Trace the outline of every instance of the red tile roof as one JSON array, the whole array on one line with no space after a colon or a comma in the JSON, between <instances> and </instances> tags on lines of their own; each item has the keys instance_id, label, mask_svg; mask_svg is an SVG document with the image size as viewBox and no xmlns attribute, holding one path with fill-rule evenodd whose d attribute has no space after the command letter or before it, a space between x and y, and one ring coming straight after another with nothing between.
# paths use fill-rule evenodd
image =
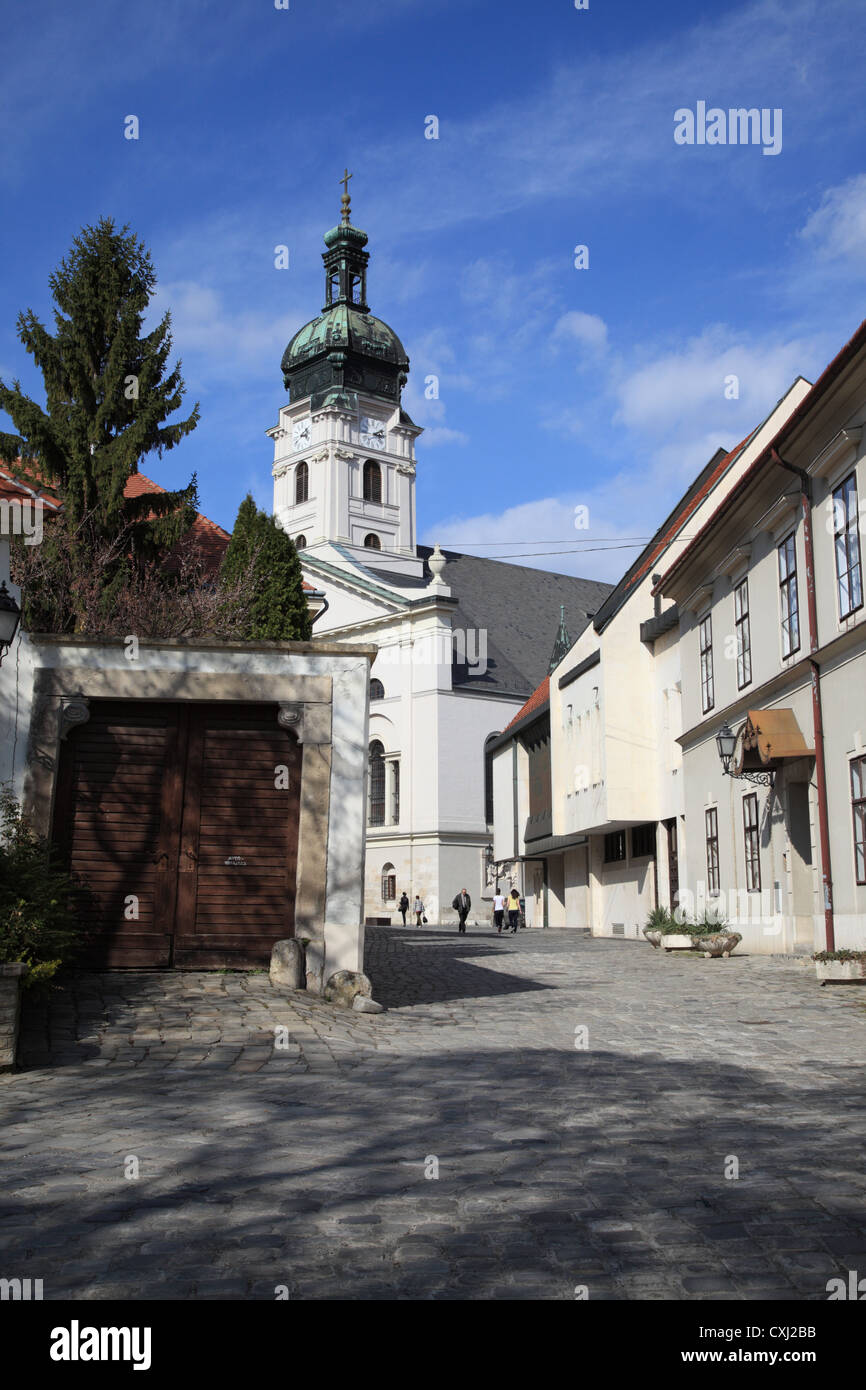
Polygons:
<instances>
[{"instance_id":1,"label":"red tile roof","mask_svg":"<svg viewBox=\"0 0 866 1390\"><path fill-rule=\"evenodd\" d=\"M505 728L504 733L544 706L549 699L550 678L548 674Z\"/></svg>"},{"instance_id":2,"label":"red tile roof","mask_svg":"<svg viewBox=\"0 0 866 1390\"><path fill-rule=\"evenodd\" d=\"M190 530L169 555L169 565L181 547L193 544L200 555L208 573L215 573L222 561L230 539L229 533L201 513L197 513ZM49 495L52 490L45 485L34 488L0 467L0 499L13 500L24 497L41 497L46 504L55 509L60 505L56 498ZM167 490L140 472L130 476L124 488L125 497L134 498L149 494L164 494ZM22 474L35 480L39 477L38 465L30 464L24 466L19 458L16 462ZM312 594L318 591L304 579L303 588Z\"/></svg>"}]
</instances>

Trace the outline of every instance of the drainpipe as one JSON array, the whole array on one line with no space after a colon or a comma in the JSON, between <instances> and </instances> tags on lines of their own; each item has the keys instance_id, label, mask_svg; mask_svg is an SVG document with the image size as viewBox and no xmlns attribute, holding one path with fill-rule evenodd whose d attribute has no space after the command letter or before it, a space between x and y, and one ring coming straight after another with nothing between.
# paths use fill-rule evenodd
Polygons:
<instances>
[{"instance_id":1,"label":"drainpipe","mask_svg":"<svg viewBox=\"0 0 866 1390\"><path fill-rule=\"evenodd\" d=\"M812 479L804 470L783 460L775 448L771 448L771 458L782 468L795 474L800 479L800 503L803 522L810 649L809 658L814 730L820 849L821 850L826 950L835 951L834 913L824 744L820 668L816 656L818 649L818 627L812 521Z\"/></svg>"}]
</instances>

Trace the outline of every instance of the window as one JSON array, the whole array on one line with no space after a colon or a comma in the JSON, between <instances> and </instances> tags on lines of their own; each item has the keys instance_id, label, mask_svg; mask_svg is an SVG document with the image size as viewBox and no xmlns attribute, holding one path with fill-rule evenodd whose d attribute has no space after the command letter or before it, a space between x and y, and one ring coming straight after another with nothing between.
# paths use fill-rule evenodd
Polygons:
<instances>
[{"instance_id":1,"label":"window","mask_svg":"<svg viewBox=\"0 0 866 1390\"><path fill-rule=\"evenodd\" d=\"M700 661L702 700L702 707L704 714L714 707L714 689L712 639L712 624L711 615L707 615L701 622L699 628Z\"/></svg>"},{"instance_id":2,"label":"window","mask_svg":"<svg viewBox=\"0 0 866 1390\"><path fill-rule=\"evenodd\" d=\"M796 548L795 535L791 534L778 548L781 629L782 635L782 657L788 657L798 650L800 645L798 596L796 564Z\"/></svg>"},{"instance_id":3,"label":"window","mask_svg":"<svg viewBox=\"0 0 866 1390\"><path fill-rule=\"evenodd\" d=\"M369 745L369 801L368 824L372 826L381 826L385 824L385 777L386 773L383 744L377 740Z\"/></svg>"},{"instance_id":4,"label":"window","mask_svg":"<svg viewBox=\"0 0 866 1390\"><path fill-rule=\"evenodd\" d=\"M752 677L751 664L748 581L744 579L734 590L735 625L737 645L737 678L738 690L750 683Z\"/></svg>"},{"instance_id":5,"label":"window","mask_svg":"<svg viewBox=\"0 0 866 1390\"><path fill-rule=\"evenodd\" d=\"M856 478L853 472L833 493L834 542L840 617L845 618L863 604L861 561L858 527L859 520Z\"/></svg>"},{"instance_id":6,"label":"window","mask_svg":"<svg viewBox=\"0 0 866 1390\"><path fill-rule=\"evenodd\" d=\"M383 683L379 680L375 678L370 681L370 700L380 700L384 698L385 693Z\"/></svg>"},{"instance_id":7,"label":"window","mask_svg":"<svg viewBox=\"0 0 866 1390\"><path fill-rule=\"evenodd\" d=\"M328 295L329 303L333 304L339 301L340 295L340 276L339 272L334 272L330 274L328 282Z\"/></svg>"},{"instance_id":8,"label":"window","mask_svg":"<svg viewBox=\"0 0 866 1390\"><path fill-rule=\"evenodd\" d=\"M309 497L309 470L306 462L302 462L297 465L295 472L295 505L307 502Z\"/></svg>"},{"instance_id":9,"label":"window","mask_svg":"<svg viewBox=\"0 0 866 1390\"><path fill-rule=\"evenodd\" d=\"M351 304L361 304L363 301L363 292L362 277L358 274L352 274L351 278L350 297Z\"/></svg>"},{"instance_id":10,"label":"window","mask_svg":"<svg viewBox=\"0 0 866 1390\"><path fill-rule=\"evenodd\" d=\"M656 847L656 828L654 822L633 827L631 833L631 848L632 858L654 856Z\"/></svg>"},{"instance_id":11,"label":"window","mask_svg":"<svg viewBox=\"0 0 866 1390\"><path fill-rule=\"evenodd\" d=\"M758 808L757 794L753 793L746 796L743 801L744 833L746 880L746 887L748 892L761 892L761 882L759 839Z\"/></svg>"},{"instance_id":12,"label":"window","mask_svg":"<svg viewBox=\"0 0 866 1390\"><path fill-rule=\"evenodd\" d=\"M624 830L607 833L604 838L604 863L626 861L626 836Z\"/></svg>"},{"instance_id":13,"label":"window","mask_svg":"<svg viewBox=\"0 0 866 1390\"><path fill-rule=\"evenodd\" d=\"M394 902L396 899L396 877L395 866L390 863L383 865L381 883L381 891L383 903Z\"/></svg>"},{"instance_id":14,"label":"window","mask_svg":"<svg viewBox=\"0 0 866 1390\"><path fill-rule=\"evenodd\" d=\"M484 783L485 805L485 821L487 825L494 825L494 794L493 771L493 755L490 747L497 738L499 733L493 732L486 737L484 749Z\"/></svg>"},{"instance_id":15,"label":"window","mask_svg":"<svg viewBox=\"0 0 866 1390\"><path fill-rule=\"evenodd\" d=\"M378 536L374 533L370 533L364 537L364 547L374 550L381 550L381 542Z\"/></svg>"},{"instance_id":16,"label":"window","mask_svg":"<svg viewBox=\"0 0 866 1390\"><path fill-rule=\"evenodd\" d=\"M398 760L395 759L390 762L391 782L391 824L398 825L400 818L400 765Z\"/></svg>"},{"instance_id":17,"label":"window","mask_svg":"<svg viewBox=\"0 0 866 1390\"><path fill-rule=\"evenodd\" d=\"M706 856L707 866L707 882L708 892L712 895L718 895L720 890L718 829L718 815L716 807L706 809L705 814Z\"/></svg>"},{"instance_id":18,"label":"window","mask_svg":"<svg viewBox=\"0 0 866 1390\"><path fill-rule=\"evenodd\" d=\"M382 503L382 480L380 464L368 459L364 464L363 471L363 499L369 502Z\"/></svg>"},{"instance_id":19,"label":"window","mask_svg":"<svg viewBox=\"0 0 866 1390\"><path fill-rule=\"evenodd\" d=\"M307 547L306 537L302 534L295 538L295 546L296 550L301 550Z\"/></svg>"},{"instance_id":20,"label":"window","mask_svg":"<svg viewBox=\"0 0 866 1390\"><path fill-rule=\"evenodd\" d=\"M860 757L850 762L855 861L855 875L857 884L866 885L866 757Z\"/></svg>"}]
</instances>

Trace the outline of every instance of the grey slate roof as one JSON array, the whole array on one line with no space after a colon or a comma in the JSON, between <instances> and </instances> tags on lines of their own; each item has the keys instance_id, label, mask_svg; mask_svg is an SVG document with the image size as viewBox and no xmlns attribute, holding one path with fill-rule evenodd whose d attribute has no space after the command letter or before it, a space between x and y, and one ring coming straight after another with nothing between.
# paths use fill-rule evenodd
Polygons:
<instances>
[{"instance_id":1,"label":"grey slate roof","mask_svg":"<svg viewBox=\"0 0 866 1390\"><path fill-rule=\"evenodd\" d=\"M454 685L484 693L507 693L528 697L546 676L559 626L561 604L565 610L565 622L573 642L577 640L592 615L612 591L613 585L452 551L442 551L448 561L442 577L458 601L452 621L454 630L487 630L487 669L483 675L474 674L467 665L454 667ZM370 564L366 568L390 585L416 597L432 579L427 563L433 547L418 545L417 554L426 561L423 579L406 578ZM477 638L475 647L469 646L469 657L478 652Z\"/></svg>"}]
</instances>

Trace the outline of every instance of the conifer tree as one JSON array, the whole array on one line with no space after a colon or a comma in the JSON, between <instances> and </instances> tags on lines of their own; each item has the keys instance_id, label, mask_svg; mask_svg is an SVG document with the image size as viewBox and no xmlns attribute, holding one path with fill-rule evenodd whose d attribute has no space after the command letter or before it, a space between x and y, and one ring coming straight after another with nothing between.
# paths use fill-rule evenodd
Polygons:
<instances>
[{"instance_id":1,"label":"conifer tree","mask_svg":"<svg viewBox=\"0 0 866 1390\"><path fill-rule=\"evenodd\" d=\"M128 541L118 567L154 559L171 547L192 524L197 506L195 476L184 490L126 498L123 490L145 454L172 449L197 426L198 404L186 419L167 424L186 394L179 364L167 366L172 342L168 312L151 332L143 333L143 319L157 282L150 254L126 226L118 231L111 219L102 219L95 227L84 227L49 282L55 304L55 334L49 333L30 309L18 315L18 336L42 373L46 400L45 410L23 392L17 379L10 388L0 379L0 407L10 415L18 434L0 433L0 458L9 463L21 456L25 478L56 488L76 541L78 566L87 567L89 555L122 533ZM107 587L118 576L106 575Z\"/></svg>"},{"instance_id":2,"label":"conifer tree","mask_svg":"<svg viewBox=\"0 0 866 1390\"><path fill-rule=\"evenodd\" d=\"M252 640L310 640L311 624L303 587L301 567L294 544L273 517L257 509L254 499L249 493L241 504L221 571L222 582L227 585L237 584L246 573L250 576L251 599L247 607L245 636Z\"/></svg>"}]
</instances>

